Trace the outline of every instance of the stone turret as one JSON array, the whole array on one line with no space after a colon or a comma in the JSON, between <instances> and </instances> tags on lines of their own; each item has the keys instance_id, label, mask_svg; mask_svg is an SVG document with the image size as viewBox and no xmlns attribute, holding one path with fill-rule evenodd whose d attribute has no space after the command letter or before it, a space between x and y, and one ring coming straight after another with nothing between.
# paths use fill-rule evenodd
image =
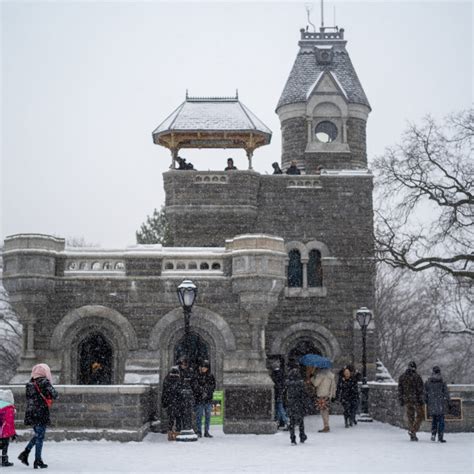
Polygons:
<instances>
[{"instance_id":1,"label":"stone turret","mask_svg":"<svg viewBox=\"0 0 474 474\"><path fill-rule=\"evenodd\" d=\"M276 111L280 118L282 133L282 169L287 168L292 160L296 160L300 169L305 170L307 174L318 173L318 168L331 169L354 169L367 167L366 146L366 122L371 108L353 66L346 48L343 29L331 31L323 26L318 33L301 30L300 49L277 106Z\"/></svg>"}]
</instances>

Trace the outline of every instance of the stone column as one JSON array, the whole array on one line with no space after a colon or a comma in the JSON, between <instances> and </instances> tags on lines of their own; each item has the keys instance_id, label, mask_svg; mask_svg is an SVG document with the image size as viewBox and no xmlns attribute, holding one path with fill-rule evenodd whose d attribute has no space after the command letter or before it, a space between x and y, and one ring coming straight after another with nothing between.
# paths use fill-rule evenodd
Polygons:
<instances>
[{"instance_id":1,"label":"stone column","mask_svg":"<svg viewBox=\"0 0 474 474\"><path fill-rule=\"evenodd\" d=\"M266 367L265 340L265 330L269 315L278 303L278 299L285 282L285 264L286 254L282 238L265 235L242 235L226 242L227 249L232 251L233 266L232 275L232 288L234 293L239 295L242 323L247 329L250 335L249 346L226 358L224 372L225 412L224 433L273 433L277 430L273 418L274 410L273 385Z\"/></svg>"}]
</instances>

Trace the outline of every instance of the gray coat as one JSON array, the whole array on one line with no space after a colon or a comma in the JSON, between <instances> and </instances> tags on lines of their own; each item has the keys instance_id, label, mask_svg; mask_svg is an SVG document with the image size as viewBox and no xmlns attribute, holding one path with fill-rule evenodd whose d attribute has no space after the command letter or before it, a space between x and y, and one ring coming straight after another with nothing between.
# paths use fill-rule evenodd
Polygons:
<instances>
[{"instance_id":1,"label":"gray coat","mask_svg":"<svg viewBox=\"0 0 474 474\"><path fill-rule=\"evenodd\" d=\"M427 406L429 416L438 415L444 415L446 411L448 403L450 399L446 383L443 380L440 374L434 374L425 382L425 399Z\"/></svg>"}]
</instances>

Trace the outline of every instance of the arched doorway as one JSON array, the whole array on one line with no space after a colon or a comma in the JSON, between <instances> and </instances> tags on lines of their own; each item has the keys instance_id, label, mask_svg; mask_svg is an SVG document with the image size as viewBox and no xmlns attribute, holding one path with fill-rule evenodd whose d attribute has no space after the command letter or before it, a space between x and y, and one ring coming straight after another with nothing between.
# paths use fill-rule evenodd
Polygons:
<instances>
[{"instance_id":1,"label":"arched doorway","mask_svg":"<svg viewBox=\"0 0 474 474\"><path fill-rule=\"evenodd\" d=\"M113 353L112 346L101 333L94 333L84 338L78 345L78 383L86 385L98 384L103 385L112 384Z\"/></svg>"},{"instance_id":2,"label":"arched doorway","mask_svg":"<svg viewBox=\"0 0 474 474\"><path fill-rule=\"evenodd\" d=\"M209 346L199 334L192 332L190 332L188 341L185 340L185 336L182 337L175 346L174 353L174 363L176 364L180 357L186 354L190 360L190 367L197 370L199 362L205 360L210 360L210 355ZM189 349L186 349L188 345Z\"/></svg>"},{"instance_id":3,"label":"arched doorway","mask_svg":"<svg viewBox=\"0 0 474 474\"><path fill-rule=\"evenodd\" d=\"M289 351L287 357L288 362L292 360L297 360L304 355L312 353L313 354L323 355L322 351L317 347L311 339L300 339Z\"/></svg>"}]
</instances>

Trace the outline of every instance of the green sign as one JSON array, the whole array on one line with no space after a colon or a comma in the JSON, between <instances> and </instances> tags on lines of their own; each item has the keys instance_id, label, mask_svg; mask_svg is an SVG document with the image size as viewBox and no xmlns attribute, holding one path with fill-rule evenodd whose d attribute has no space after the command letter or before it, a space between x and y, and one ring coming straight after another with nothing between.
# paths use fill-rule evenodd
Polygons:
<instances>
[{"instance_id":1,"label":"green sign","mask_svg":"<svg viewBox=\"0 0 474 474\"><path fill-rule=\"evenodd\" d=\"M224 413L224 391L214 391L211 409L211 425L223 425Z\"/></svg>"}]
</instances>

